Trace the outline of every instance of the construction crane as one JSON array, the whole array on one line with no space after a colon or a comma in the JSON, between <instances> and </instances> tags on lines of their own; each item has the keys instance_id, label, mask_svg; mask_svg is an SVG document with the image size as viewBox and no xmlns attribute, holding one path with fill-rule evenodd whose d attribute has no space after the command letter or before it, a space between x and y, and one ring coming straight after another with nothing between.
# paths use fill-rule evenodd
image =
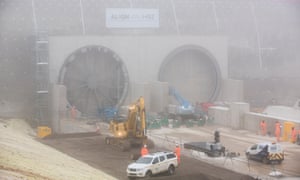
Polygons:
<instances>
[{"instance_id":1,"label":"construction crane","mask_svg":"<svg viewBox=\"0 0 300 180\"><path fill-rule=\"evenodd\" d=\"M169 95L174 96L177 101L178 101L179 105L177 106L176 106L175 110L171 111L168 112L173 115L174 115L178 118L182 119L189 118L194 119L195 117L195 108L189 101L182 97L176 89L172 87L169 87Z\"/></svg>"},{"instance_id":2,"label":"construction crane","mask_svg":"<svg viewBox=\"0 0 300 180\"><path fill-rule=\"evenodd\" d=\"M151 149L154 145L153 141L152 141L147 137L146 132L146 118L145 105L144 98L140 97L136 102L129 106L127 119L123 121L115 120L110 121L110 126L109 128L112 135L111 136L107 136L105 139L106 144L111 145L118 147L121 151L125 151L130 149L133 146L137 146L141 147L141 145L146 144Z\"/></svg>"}]
</instances>

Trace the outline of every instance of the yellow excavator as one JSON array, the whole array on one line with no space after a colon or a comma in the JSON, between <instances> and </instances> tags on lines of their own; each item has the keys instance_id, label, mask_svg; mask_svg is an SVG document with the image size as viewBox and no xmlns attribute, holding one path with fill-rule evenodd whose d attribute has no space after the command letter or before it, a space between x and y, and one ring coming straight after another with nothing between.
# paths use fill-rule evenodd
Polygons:
<instances>
[{"instance_id":1,"label":"yellow excavator","mask_svg":"<svg viewBox=\"0 0 300 180\"><path fill-rule=\"evenodd\" d=\"M110 126L109 128L112 135L105 138L105 143L108 145L112 145L118 147L121 151L125 151L129 150L132 146L136 146L140 147L144 144L145 144L150 148L154 147L154 142L147 138L146 131L146 117L144 97L140 97L137 101L129 106L127 120L122 121L114 120L110 121Z\"/></svg>"}]
</instances>

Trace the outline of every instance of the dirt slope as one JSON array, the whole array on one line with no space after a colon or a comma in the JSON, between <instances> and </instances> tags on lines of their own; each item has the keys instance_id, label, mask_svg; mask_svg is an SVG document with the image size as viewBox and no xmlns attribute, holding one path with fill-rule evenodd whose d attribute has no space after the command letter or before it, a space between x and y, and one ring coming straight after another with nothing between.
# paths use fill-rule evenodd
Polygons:
<instances>
[{"instance_id":1,"label":"dirt slope","mask_svg":"<svg viewBox=\"0 0 300 180\"><path fill-rule=\"evenodd\" d=\"M0 119L0 179L46 179L65 180L73 179L71 180L82 179L115 179L115 178L100 171L80 161L39 142L35 138L35 132L21 119L14 119L6 120Z\"/></svg>"}]
</instances>

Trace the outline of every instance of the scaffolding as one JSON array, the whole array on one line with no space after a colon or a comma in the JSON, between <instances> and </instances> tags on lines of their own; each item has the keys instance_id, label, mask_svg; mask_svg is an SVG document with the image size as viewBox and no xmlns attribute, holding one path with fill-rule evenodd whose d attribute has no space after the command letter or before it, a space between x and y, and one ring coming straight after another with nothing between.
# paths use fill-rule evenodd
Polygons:
<instances>
[{"instance_id":1,"label":"scaffolding","mask_svg":"<svg viewBox=\"0 0 300 180\"><path fill-rule=\"evenodd\" d=\"M35 47L36 69L36 93L36 104L35 102L36 119L39 127L40 126L49 126L49 72L49 53L48 48L49 45L48 40L48 36L47 32L44 31L40 31L36 33Z\"/></svg>"}]
</instances>

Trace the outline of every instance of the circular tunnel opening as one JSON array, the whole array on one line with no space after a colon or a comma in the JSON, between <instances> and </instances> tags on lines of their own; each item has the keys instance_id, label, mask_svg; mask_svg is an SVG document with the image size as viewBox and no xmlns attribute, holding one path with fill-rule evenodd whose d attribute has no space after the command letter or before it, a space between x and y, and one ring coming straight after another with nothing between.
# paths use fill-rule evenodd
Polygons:
<instances>
[{"instance_id":1,"label":"circular tunnel opening","mask_svg":"<svg viewBox=\"0 0 300 180\"><path fill-rule=\"evenodd\" d=\"M59 83L65 85L67 90L67 99L70 105L74 106L81 112L83 116L93 117L97 117L105 110L119 107L123 103L128 91L128 85L129 79L127 69L119 56L114 52L108 48L96 45L89 45L81 48L75 51L67 57L60 71L59 78Z\"/></svg>"},{"instance_id":2,"label":"circular tunnel opening","mask_svg":"<svg viewBox=\"0 0 300 180\"><path fill-rule=\"evenodd\" d=\"M217 97L219 93L220 89L221 78L219 65L214 57L205 49L201 47L193 45L188 45L177 48L173 51L166 57L161 66L159 72L159 81L168 82L170 86L174 87L179 93L183 97L193 103L200 102L210 102L214 101Z\"/></svg>"}]
</instances>

